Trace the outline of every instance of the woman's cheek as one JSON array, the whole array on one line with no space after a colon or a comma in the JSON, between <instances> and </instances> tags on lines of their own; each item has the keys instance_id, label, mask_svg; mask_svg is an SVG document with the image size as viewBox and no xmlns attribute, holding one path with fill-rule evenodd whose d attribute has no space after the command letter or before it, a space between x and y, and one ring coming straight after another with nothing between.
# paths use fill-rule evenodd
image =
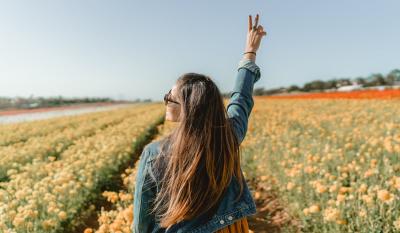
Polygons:
<instances>
[{"instance_id":1,"label":"woman's cheek","mask_svg":"<svg viewBox=\"0 0 400 233\"><path fill-rule=\"evenodd\" d=\"M167 120L171 120L171 114L169 108L167 108L166 111L165 119Z\"/></svg>"},{"instance_id":2,"label":"woman's cheek","mask_svg":"<svg viewBox=\"0 0 400 233\"><path fill-rule=\"evenodd\" d=\"M174 113L174 117L177 122L179 120L180 112L180 108L176 108Z\"/></svg>"},{"instance_id":3,"label":"woman's cheek","mask_svg":"<svg viewBox=\"0 0 400 233\"><path fill-rule=\"evenodd\" d=\"M176 115L175 111L177 111L173 108L169 107L167 107L166 114L166 119L172 121L173 121L177 118L176 117L175 115Z\"/></svg>"}]
</instances>

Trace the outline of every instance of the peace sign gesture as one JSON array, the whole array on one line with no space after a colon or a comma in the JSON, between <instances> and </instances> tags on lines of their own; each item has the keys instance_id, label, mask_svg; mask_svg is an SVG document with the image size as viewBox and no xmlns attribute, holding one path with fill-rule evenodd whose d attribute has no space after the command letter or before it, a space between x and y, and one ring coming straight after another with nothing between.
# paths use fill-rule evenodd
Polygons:
<instances>
[{"instance_id":1,"label":"peace sign gesture","mask_svg":"<svg viewBox=\"0 0 400 233\"><path fill-rule=\"evenodd\" d=\"M249 15L248 20L248 28L246 45L245 52L255 52L258 50L262 38L267 35L262 26L258 24L259 19L259 15L257 14L255 18L255 23L253 27L252 22L252 17L253 16Z\"/></svg>"}]
</instances>

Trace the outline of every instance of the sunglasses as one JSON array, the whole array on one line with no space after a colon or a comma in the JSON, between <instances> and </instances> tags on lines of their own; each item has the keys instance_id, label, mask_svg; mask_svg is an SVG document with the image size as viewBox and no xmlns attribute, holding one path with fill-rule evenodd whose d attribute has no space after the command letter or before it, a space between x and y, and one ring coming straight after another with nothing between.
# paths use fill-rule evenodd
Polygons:
<instances>
[{"instance_id":1,"label":"sunglasses","mask_svg":"<svg viewBox=\"0 0 400 233\"><path fill-rule=\"evenodd\" d=\"M165 105L167 105L169 101L170 102L177 104L181 104L179 102L175 101L172 99L171 99L170 95L171 97L171 91L170 89L168 93L164 95L164 101Z\"/></svg>"}]
</instances>

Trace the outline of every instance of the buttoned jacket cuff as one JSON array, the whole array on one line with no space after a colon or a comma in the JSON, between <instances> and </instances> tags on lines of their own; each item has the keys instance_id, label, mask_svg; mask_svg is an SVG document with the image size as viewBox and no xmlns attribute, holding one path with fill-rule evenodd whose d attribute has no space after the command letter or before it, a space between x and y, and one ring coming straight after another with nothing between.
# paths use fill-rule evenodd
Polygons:
<instances>
[{"instance_id":1,"label":"buttoned jacket cuff","mask_svg":"<svg viewBox=\"0 0 400 233\"><path fill-rule=\"evenodd\" d=\"M259 66L255 64L255 62L249 59L246 59L244 58L239 62L237 70L241 69L239 68L244 68L249 70L255 74L255 81L253 82L257 82L260 78L261 74Z\"/></svg>"}]
</instances>

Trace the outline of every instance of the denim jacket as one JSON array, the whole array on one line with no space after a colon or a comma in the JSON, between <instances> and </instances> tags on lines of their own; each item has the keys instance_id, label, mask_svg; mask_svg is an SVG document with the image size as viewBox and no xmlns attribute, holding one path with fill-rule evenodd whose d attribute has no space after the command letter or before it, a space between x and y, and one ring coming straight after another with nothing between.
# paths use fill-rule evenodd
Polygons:
<instances>
[{"instance_id":1,"label":"denim jacket","mask_svg":"<svg viewBox=\"0 0 400 233\"><path fill-rule=\"evenodd\" d=\"M216 212L213 216L199 216L194 219L188 220L184 220L168 228L161 228L155 220L155 216L151 215L147 213L157 193L160 184L158 182L152 169L153 161L160 152L160 140L151 142L145 146L141 155L136 176L136 180L133 205L134 218L131 227L132 232L137 233L211 233L230 225L239 219L256 213L256 206L245 181L244 188L243 193L238 201L235 204L234 201L240 191L237 179L234 176L221 200ZM236 136L241 144L247 131L248 121L249 116L254 104L252 96L254 83L259 80L261 75L259 67L252 61L248 59L242 59L239 63L234 87L227 108L228 116L232 123Z\"/></svg>"}]
</instances>

